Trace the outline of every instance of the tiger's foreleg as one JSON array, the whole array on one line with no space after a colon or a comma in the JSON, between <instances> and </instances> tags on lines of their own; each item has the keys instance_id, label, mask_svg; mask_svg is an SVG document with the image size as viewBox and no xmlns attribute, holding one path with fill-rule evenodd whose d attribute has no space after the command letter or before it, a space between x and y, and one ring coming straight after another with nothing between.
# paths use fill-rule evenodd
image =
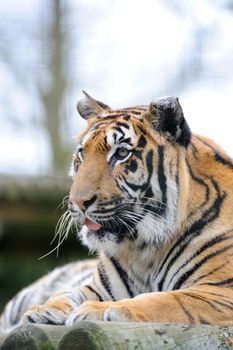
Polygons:
<instances>
[{"instance_id":1,"label":"tiger's foreleg","mask_svg":"<svg viewBox=\"0 0 233 350\"><path fill-rule=\"evenodd\" d=\"M82 285L74 288L71 283L68 288L59 291L54 294L46 301L41 305L35 305L25 312L21 320L21 323L42 323L55 324L59 325L64 324L69 317L72 318L71 315L76 312L81 304L90 301L98 303L103 301L106 302L115 300L119 300L130 297L128 290L124 286L122 281L120 286L120 279L115 282L118 276L118 272L114 270L107 256L102 255L91 277ZM94 313L92 318L93 320L101 317L98 313ZM105 271L107 265L112 273L110 274Z\"/></svg>"},{"instance_id":2,"label":"tiger's foreleg","mask_svg":"<svg viewBox=\"0 0 233 350\"><path fill-rule=\"evenodd\" d=\"M159 292L142 294L132 299L125 299L120 301L114 302L109 301L103 302L88 301L84 303L73 312L66 322L67 325L71 325L81 320L96 320L96 319L108 321L142 321L147 322L170 323L197 324L199 323L225 325L233 325L233 306L232 291L226 288L207 286L190 288L169 292Z\"/></svg>"},{"instance_id":3,"label":"tiger's foreleg","mask_svg":"<svg viewBox=\"0 0 233 350\"><path fill-rule=\"evenodd\" d=\"M87 300L93 300L97 301L102 300L101 296L92 288L91 285L79 287L78 289L71 289L63 290L54 294L42 305L35 305L26 312L24 314L22 318L21 323L36 323L53 324L60 325L64 324L70 314L80 306L84 302Z\"/></svg>"}]
</instances>

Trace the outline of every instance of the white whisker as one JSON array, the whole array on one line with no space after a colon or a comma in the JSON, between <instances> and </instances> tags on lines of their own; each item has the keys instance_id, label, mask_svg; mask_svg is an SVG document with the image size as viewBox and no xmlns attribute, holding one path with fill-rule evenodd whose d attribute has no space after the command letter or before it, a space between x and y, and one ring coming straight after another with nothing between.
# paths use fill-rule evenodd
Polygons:
<instances>
[{"instance_id":1,"label":"white whisker","mask_svg":"<svg viewBox=\"0 0 233 350\"><path fill-rule=\"evenodd\" d=\"M63 198L61 203L57 206L56 210L59 209L64 209L66 206L68 202L69 196L68 194L67 196L66 196Z\"/></svg>"},{"instance_id":2,"label":"white whisker","mask_svg":"<svg viewBox=\"0 0 233 350\"><path fill-rule=\"evenodd\" d=\"M62 240L61 240L57 246L49 252L37 259L40 260L49 255L53 252L56 251L66 238L66 236L63 236Z\"/></svg>"},{"instance_id":3,"label":"white whisker","mask_svg":"<svg viewBox=\"0 0 233 350\"><path fill-rule=\"evenodd\" d=\"M41 257L40 256L39 260L49 255L55 251L57 250L57 258L59 254L59 248L64 241L68 236L68 234L73 224L73 222L71 214L69 211L66 211L61 217L58 222L56 226L55 233L55 235L53 239L50 244L51 245L55 240L58 236L58 242L55 248L54 248L50 251Z\"/></svg>"},{"instance_id":4,"label":"white whisker","mask_svg":"<svg viewBox=\"0 0 233 350\"><path fill-rule=\"evenodd\" d=\"M60 218L58 221L58 222L55 229L55 235L54 237L50 243L50 245L52 244L58 235L62 234L64 227L69 219L70 219L70 215L71 215L69 211L67 210Z\"/></svg>"}]
</instances>

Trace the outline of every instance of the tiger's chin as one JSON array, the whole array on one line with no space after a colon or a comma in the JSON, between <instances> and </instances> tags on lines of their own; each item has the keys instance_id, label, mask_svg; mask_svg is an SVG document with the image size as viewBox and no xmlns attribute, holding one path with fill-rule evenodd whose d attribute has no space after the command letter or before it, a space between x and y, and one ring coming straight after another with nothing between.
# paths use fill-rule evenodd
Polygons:
<instances>
[{"instance_id":1,"label":"tiger's chin","mask_svg":"<svg viewBox=\"0 0 233 350\"><path fill-rule=\"evenodd\" d=\"M104 252L113 255L116 253L119 248L119 241L116 235L102 228L99 231L91 230L86 226L84 225L78 234L78 238L79 238L82 244L88 248L90 252L99 252L97 253Z\"/></svg>"}]
</instances>

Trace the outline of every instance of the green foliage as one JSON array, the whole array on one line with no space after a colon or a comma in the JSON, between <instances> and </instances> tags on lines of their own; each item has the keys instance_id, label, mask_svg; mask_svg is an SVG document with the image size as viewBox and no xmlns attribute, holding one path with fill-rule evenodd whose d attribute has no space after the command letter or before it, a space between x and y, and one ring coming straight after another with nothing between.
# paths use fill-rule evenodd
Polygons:
<instances>
[{"instance_id":1,"label":"green foliage","mask_svg":"<svg viewBox=\"0 0 233 350\"><path fill-rule=\"evenodd\" d=\"M0 180L5 186L0 187L0 311L6 302L23 287L31 283L39 277L47 273L56 267L69 262L85 258L87 257L87 252L79 243L77 237L77 233L71 231L67 240L63 242L58 251L54 251L49 255L39 260L39 258L48 253L55 248L58 242L57 240L50 245L55 233L55 228L60 216L67 208L62 209L59 205L64 197L68 192L67 182L60 179L42 178L35 178L11 179L2 177Z\"/></svg>"}]
</instances>

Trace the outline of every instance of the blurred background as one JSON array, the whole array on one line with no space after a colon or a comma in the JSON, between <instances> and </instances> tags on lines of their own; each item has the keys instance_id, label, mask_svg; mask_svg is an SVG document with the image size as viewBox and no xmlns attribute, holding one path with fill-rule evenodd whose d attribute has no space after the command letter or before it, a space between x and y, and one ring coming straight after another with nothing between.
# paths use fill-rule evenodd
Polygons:
<instances>
[{"instance_id":1,"label":"blurred background","mask_svg":"<svg viewBox=\"0 0 233 350\"><path fill-rule=\"evenodd\" d=\"M85 258L88 254L79 244L74 232L69 234L69 238L61 245L58 257L56 251L40 260L38 259L56 246L56 242L50 245L58 219L65 210L60 203L68 192L71 181L68 176L72 152L75 146L74 135L86 124L78 115L75 107L83 89L96 98L113 107L124 107L136 104L147 104L158 96L171 95L179 96L188 122L194 131L212 138L231 154L233 154L232 125L233 65L233 0L88 0L8 0L0 2L0 309L15 292L52 268L72 260Z\"/></svg>"}]
</instances>

